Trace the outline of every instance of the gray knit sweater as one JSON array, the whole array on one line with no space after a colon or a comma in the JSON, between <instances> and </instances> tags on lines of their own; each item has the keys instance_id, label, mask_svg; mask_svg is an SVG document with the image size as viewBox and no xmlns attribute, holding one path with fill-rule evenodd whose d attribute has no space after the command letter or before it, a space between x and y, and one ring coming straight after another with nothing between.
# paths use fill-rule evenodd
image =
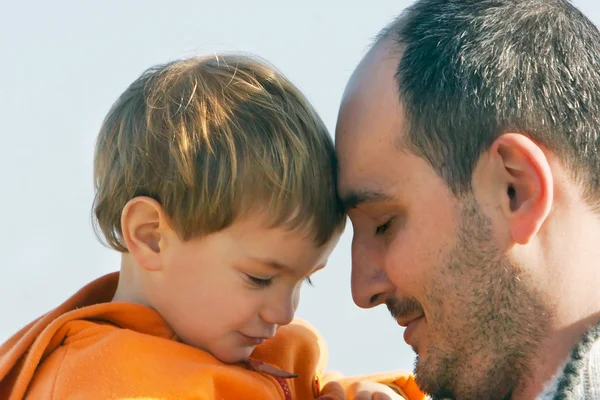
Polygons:
<instances>
[{"instance_id":1,"label":"gray knit sweater","mask_svg":"<svg viewBox=\"0 0 600 400\"><path fill-rule=\"evenodd\" d=\"M565 366L556 377L549 382L544 391L538 398L538 400L600 400L600 324L589 330L584 336L582 340L573 350L570 357L567 361Z\"/></svg>"}]
</instances>

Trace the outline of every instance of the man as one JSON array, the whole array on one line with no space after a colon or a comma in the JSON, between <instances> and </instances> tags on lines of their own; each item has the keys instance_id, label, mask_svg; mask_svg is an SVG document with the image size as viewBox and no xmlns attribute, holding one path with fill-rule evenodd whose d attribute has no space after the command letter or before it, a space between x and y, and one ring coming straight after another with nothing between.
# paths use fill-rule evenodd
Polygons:
<instances>
[{"instance_id":1,"label":"man","mask_svg":"<svg viewBox=\"0 0 600 400\"><path fill-rule=\"evenodd\" d=\"M415 367L418 384L434 398L481 399L600 398L600 60L600 34L596 27L569 2L562 0L419 0L381 33L352 76L342 102L336 135L339 164L339 191L354 226L352 288L355 303L365 309L385 303L400 325L407 326L403 337L418 355Z\"/></svg>"}]
</instances>

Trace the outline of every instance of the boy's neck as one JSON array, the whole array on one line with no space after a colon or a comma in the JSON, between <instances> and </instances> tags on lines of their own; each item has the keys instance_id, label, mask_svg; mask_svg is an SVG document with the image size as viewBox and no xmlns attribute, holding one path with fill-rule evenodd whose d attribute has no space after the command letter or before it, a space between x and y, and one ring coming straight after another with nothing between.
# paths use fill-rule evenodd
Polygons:
<instances>
[{"instance_id":1,"label":"boy's neck","mask_svg":"<svg viewBox=\"0 0 600 400\"><path fill-rule=\"evenodd\" d=\"M118 284L115 294L112 300L114 302L126 302L144 305L145 306L149 306L149 305L140 287L140 282L137 265L135 261L129 253L122 253L121 260L121 265Z\"/></svg>"}]
</instances>

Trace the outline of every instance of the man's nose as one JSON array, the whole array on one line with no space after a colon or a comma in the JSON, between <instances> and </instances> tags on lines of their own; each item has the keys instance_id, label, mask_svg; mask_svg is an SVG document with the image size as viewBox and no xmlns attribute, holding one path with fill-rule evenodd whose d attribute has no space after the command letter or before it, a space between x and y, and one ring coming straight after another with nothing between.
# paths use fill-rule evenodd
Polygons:
<instances>
[{"instance_id":1,"label":"man's nose","mask_svg":"<svg viewBox=\"0 0 600 400\"><path fill-rule=\"evenodd\" d=\"M384 269L383 254L380 254L380 249L366 241L362 241L354 237L352 245L352 296L356 305L362 308L371 308L384 303L387 298L393 296L395 290L394 285L390 282Z\"/></svg>"}]
</instances>

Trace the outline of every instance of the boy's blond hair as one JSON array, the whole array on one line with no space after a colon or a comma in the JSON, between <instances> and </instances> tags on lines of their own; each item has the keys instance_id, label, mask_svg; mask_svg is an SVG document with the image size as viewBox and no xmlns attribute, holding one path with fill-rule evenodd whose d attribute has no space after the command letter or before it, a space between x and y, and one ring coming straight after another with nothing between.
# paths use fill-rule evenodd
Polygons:
<instances>
[{"instance_id":1,"label":"boy's blond hair","mask_svg":"<svg viewBox=\"0 0 600 400\"><path fill-rule=\"evenodd\" d=\"M254 57L238 55L224 55L181 60L150 68L131 84L115 103L105 119L96 144L94 175L96 193L94 210L97 226L110 246L119 251L126 252L120 221L123 208L130 199L139 196L150 196L161 204L172 226L183 240L218 231L250 212L261 211L270 216L272 225L304 230L319 245L326 243L335 233L343 229L345 218L335 193L335 158L332 140L324 124L304 96L281 74L266 63Z\"/></svg>"}]
</instances>

